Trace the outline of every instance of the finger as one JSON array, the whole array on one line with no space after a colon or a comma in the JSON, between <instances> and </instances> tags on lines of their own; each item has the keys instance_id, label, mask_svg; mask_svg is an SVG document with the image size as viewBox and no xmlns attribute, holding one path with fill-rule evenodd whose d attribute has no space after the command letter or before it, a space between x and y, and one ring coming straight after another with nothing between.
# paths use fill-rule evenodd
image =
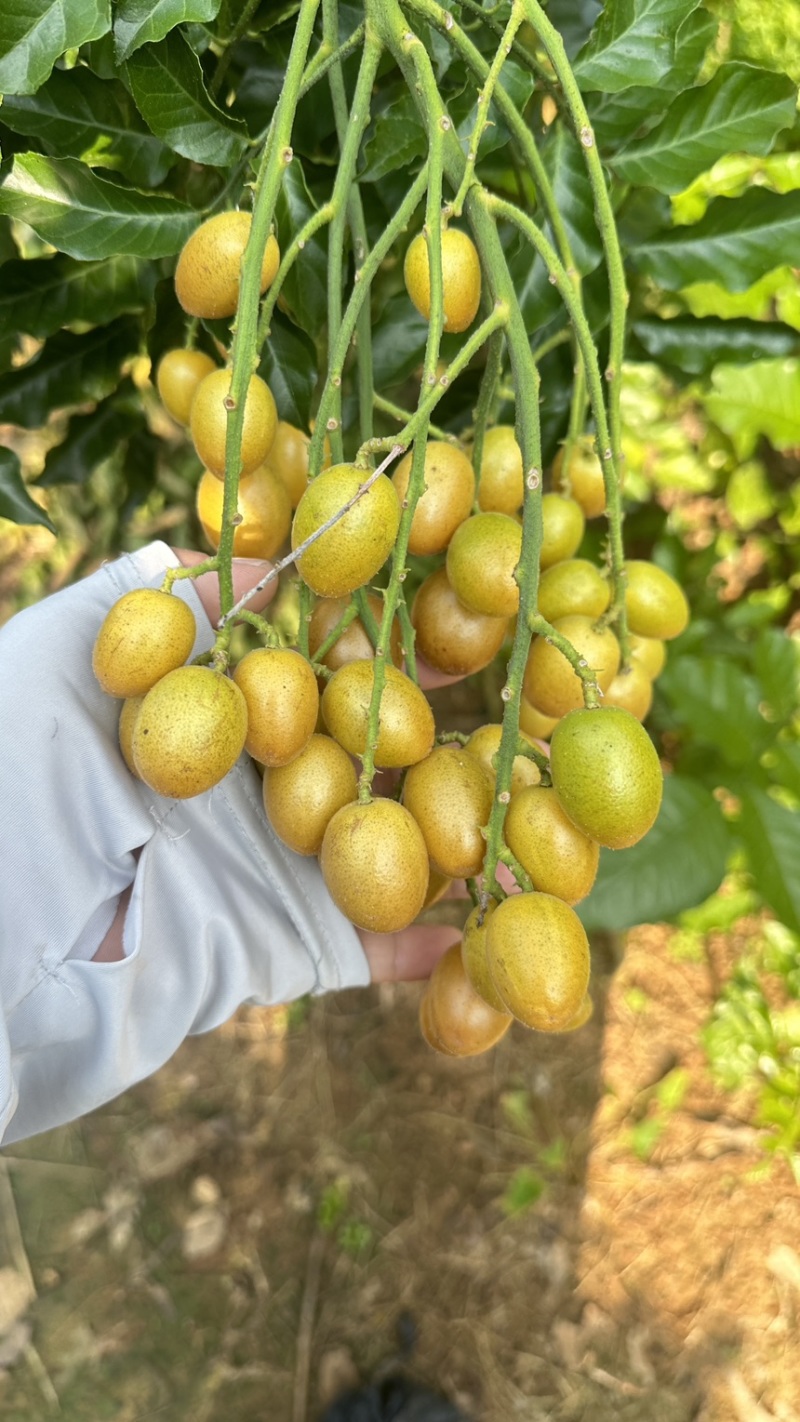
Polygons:
<instances>
[{"instance_id":1,"label":"finger","mask_svg":"<svg viewBox=\"0 0 800 1422\"><path fill-rule=\"evenodd\" d=\"M453 928L445 925L413 925L394 934L381 934L359 929L359 934L370 968L372 982L411 981L427 979L444 952L456 941Z\"/></svg>"},{"instance_id":2,"label":"finger","mask_svg":"<svg viewBox=\"0 0 800 1422\"><path fill-rule=\"evenodd\" d=\"M416 665L420 688L424 690L431 690L450 685L463 680L463 676L457 675L448 675L433 668L421 658L417 656Z\"/></svg>"},{"instance_id":3,"label":"finger","mask_svg":"<svg viewBox=\"0 0 800 1422\"><path fill-rule=\"evenodd\" d=\"M234 558L232 565L235 602L265 577L272 565L266 561ZM217 572L199 575L193 582L210 622L215 626L220 616L219 584ZM274 580L248 603L250 610L258 612L267 606L277 592L278 580ZM183 567L190 567L205 560L209 555L193 550L174 548L173 552Z\"/></svg>"}]
</instances>

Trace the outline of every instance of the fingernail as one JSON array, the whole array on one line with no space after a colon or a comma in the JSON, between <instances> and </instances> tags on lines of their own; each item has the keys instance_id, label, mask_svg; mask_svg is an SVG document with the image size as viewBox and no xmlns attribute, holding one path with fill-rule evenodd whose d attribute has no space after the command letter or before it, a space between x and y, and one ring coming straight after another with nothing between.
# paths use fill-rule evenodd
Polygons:
<instances>
[{"instance_id":1,"label":"fingernail","mask_svg":"<svg viewBox=\"0 0 800 1422\"><path fill-rule=\"evenodd\" d=\"M266 560L254 558L241 558L237 557L232 561L239 566L253 566L266 567L271 566Z\"/></svg>"}]
</instances>

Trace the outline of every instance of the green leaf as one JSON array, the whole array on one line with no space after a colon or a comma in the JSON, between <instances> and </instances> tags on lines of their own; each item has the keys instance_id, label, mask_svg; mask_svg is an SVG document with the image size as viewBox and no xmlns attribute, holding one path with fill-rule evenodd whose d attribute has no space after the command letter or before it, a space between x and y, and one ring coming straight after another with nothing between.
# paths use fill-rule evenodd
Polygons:
<instances>
[{"instance_id":1,"label":"green leaf","mask_svg":"<svg viewBox=\"0 0 800 1422\"><path fill-rule=\"evenodd\" d=\"M698 9L688 16L677 32L672 66L656 86L635 86L615 94L587 94L587 108L599 148L606 153L644 130L652 128L665 113L672 98L694 82L708 46L716 35L718 26L716 18L705 10Z\"/></svg>"},{"instance_id":2,"label":"green leaf","mask_svg":"<svg viewBox=\"0 0 800 1422\"><path fill-rule=\"evenodd\" d=\"M375 389L382 390L402 383L422 360L424 353L428 324L412 305L404 290L390 299L383 311L373 331L373 368Z\"/></svg>"},{"instance_id":3,"label":"green leaf","mask_svg":"<svg viewBox=\"0 0 800 1422\"><path fill-rule=\"evenodd\" d=\"M699 281L721 282L730 292L744 291L769 269L795 263L800 245L800 192L781 195L753 188L737 199L718 198L712 203L703 219L695 225L674 228L636 248L630 254L635 265L669 290L676 290Z\"/></svg>"},{"instance_id":4,"label":"green leaf","mask_svg":"<svg viewBox=\"0 0 800 1422\"><path fill-rule=\"evenodd\" d=\"M132 402L121 401L118 392L98 404L92 413L72 416L66 438L46 455L44 470L37 483L40 488L66 483L84 484L99 465L114 454L117 448L137 430L145 428L145 421L139 400L132 409Z\"/></svg>"},{"instance_id":5,"label":"green leaf","mask_svg":"<svg viewBox=\"0 0 800 1422\"><path fill-rule=\"evenodd\" d=\"M25 221L46 242L81 261L125 254L153 258L177 253L199 221L197 212L167 195L144 193L124 188L91 172L86 166L72 159L50 159L36 153L18 154L0 177L0 212Z\"/></svg>"},{"instance_id":6,"label":"green leaf","mask_svg":"<svg viewBox=\"0 0 800 1422\"><path fill-rule=\"evenodd\" d=\"M761 633L754 646L753 663L765 700L775 718L782 722L787 721L796 709L800 698L800 648L797 641L781 629L768 628Z\"/></svg>"},{"instance_id":7,"label":"green leaf","mask_svg":"<svg viewBox=\"0 0 800 1422\"><path fill-rule=\"evenodd\" d=\"M316 352L314 345L302 331L277 312L273 315L269 337L266 343L259 368L259 373L269 386L275 399L280 418L300 428L308 428L311 412L311 405L318 379Z\"/></svg>"},{"instance_id":8,"label":"green leaf","mask_svg":"<svg viewBox=\"0 0 800 1422\"><path fill-rule=\"evenodd\" d=\"M118 0L115 11L114 26L114 37L117 62L121 64L142 45L160 41L176 26L189 22L205 22L215 19L220 7L220 0Z\"/></svg>"},{"instance_id":9,"label":"green leaf","mask_svg":"<svg viewBox=\"0 0 800 1422\"><path fill-rule=\"evenodd\" d=\"M601 0L550 0L547 6L547 16L561 35L569 58L573 59L587 41L591 30L597 20L602 9Z\"/></svg>"},{"instance_id":10,"label":"green leaf","mask_svg":"<svg viewBox=\"0 0 800 1422\"><path fill-rule=\"evenodd\" d=\"M281 302L285 304L293 318L312 338L316 338L327 323L327 243L325 230L321 229L303 248L298 260L290 270L281 292ZM300 160L296 158L285 168L276 206L276 217L281 251L284 252L293 238L318 209L309 192Z\"/></svg>"},{"instance_id":11,"label":"green leaf","mask_svg":"<svg viewBox=\"0 0 800 1422\"><path fill-rule=\"evenodd\" d=\"M8 448L0 447L0 519L7 519L15 523L26 525L42 525L55 534L56 529L44 511L30 496L22 479L18 455Z\"/></svg>"},{"instance_id":12,"label":"green leaf","mask_svg":"<svg viewBox=\"0 0 800 1422\"><path fill-rule=\"evenodd\" d=\"M797 871L800 860L800 815L787 809L759 790L754 788L742 798L742 812L736 828L747 850L748 866L758 890L782 922L795 931L800 931L800 876Z\"/></svg>"},{"instance_id":13,"label":"green leaf","mask_svg":"<svg viewBox=\"0 0 800 1422\"><path fill-rule=\"evenodd\" d=\"M1 122L16 133L37 138L53 155L79 158L90 166L121 170L132 184L145 187L160 185L175 160L174 155L145 128L128 94L121 84L100 79L88 69L82 66L70 71L55 71L48 82L34 96L3 100Z\"/></svg>"},{"instance_id":14,"label":"green leaf","mask_svg":"<svg viewBox=\"0 0 800 1422\"><path fill-rule=\"evenodd\" d=\"M671 659L658 684L669 698L678 723L688 727L694 741L716 748L728 765L738 768L747 765L772 738L773 732L758 710L762 698L758 683L733 662L723 658L702 658L686 655Z\"/></svg>"},{"instance_id":15,"label":"green leaf","mask_svg":"<svg viewBox=\"0 0 800 1422\"><path fill-rule=\"evenodd\" d=\"M43 426L54 409L78 405L103 398L117 387L122 363L138 350L140 339L140 324L134 318L124 317L110 325L96 328L83 336L61 331L52 337L30 363L0 377L0 422L9 422L29 429Z\"/></svg>"},{"instance_id":16,"label":"green leaf","mask_svg":"<svg viewBox=\"0 0 800 1422\"><path fill-rule=\"evenodd\" d=\"M231 118L216 106L206 90L200 63L180 33L174 32L160 43L142 48L127 62L126 73L136 105L152 132L176 152L194 162L216 166L232 166L242 157L248 142L247 130L242 122Z\"/></svg>"},{"instance_id":17,"label":"green leaf","mask_svg":"<svg viewBox=\"0 0 800 1422\"><path fill-rule=\"evenodd\" d=\"M699 0L608 0L588 42L575 61L574 70L582 89L615 93L634 86L656 85L669 73L674 61L677 31L687 16L697 8Z\"/></svg>"},{"instance_id":18,"label":"green leaf","mask_svg":"<svg viewBox=\"0 0 800 1422\"><path fill-rule=\"evenodd\" d=\"M400 167L405 168L426 152L427 140L412 97L404 88L376 117L364 147L364 166L359 175L360 180L366 182L377 182L387 174Z\"/></svg>"},{"instance_id":19,"label":"green leaf","mask_svg":"<svg viewBox=\"0 0 800 1422\"><path fill-rule=\"evenodd\" d=\"M705 900L721 884L732 843L727 825L713 794L693 780L674 775L666 777L661 811L652 829L639 843L624 851L602 850L597 878L590 895L575 909L587 930L623 931L640 923L667 920Z\"/></svg>"},{"instance_id":20,"label":"green leaf","mask_svg":"<svg viewBox=\"0 0 800 1422\"><path fill-rule=\"evenodd\" d=\"M800 743L779 738L769 754L769 763L768 768L772 781L790 791L800 799Z\"/></svg>"},{"instance_id":21,"label":"green leaf","mask_svg":"<svg viewBox=\"0 0 800 1422\"><path fill-rule=\"evenodd\" d=\"M712 374L712 390L705 398L706 409L713 420L731 437L739 459L746 459L752 454L761 436L766 436L777 450L786 450L800 444L800 363L796 358L758 362L744 367L724 365L717 367Z\"/></svg>"},{"instance_id":22,"label":"green leaf","mask_svg":"<svg viewBox=\"0 0 800 1422\"><path fill-rule=\"evenodd\" d=\"M39 338L46 338L62 327L76 322L95 323L100 318L105 323L121 314L142 310L151 300L158 274L153 264L129 255L92 262L77 262L64 255L32 261L17 260L6 264L0 289L0 333L21 331Z\"/></svg>"},{"instance_id":23,"label":"green leaf","mask_svg":"<svg viewBox=\"0 0 800 1422\"><path fill-rule=\"evenodd\" d=\"M719 158L742 147L750 154L767 155L778 133L793 123L796 109L796 88L788 77L740 64L723 65L709 83L681 94L670 107L664 119L646 137L628 144L612 160L613 169L627 182L654 187L665 193L677 193Z\"/></svg>"},{"instance_id":24,"label":"green leaf","mask_svg":"<svg viewBox=\"0 0 800 1422\"><path fill-rule=\"evenodd\" d=\"M576 268L584 276L595 270L602 258L603 249L595 218L593 194L581 146L566 125L558 124L543 151L543 159L551 181L556 204L566 227ZM547 223L546 229L551 240L556 245L552 230Z\"/></svg>"},{"instance_id":25,"label":"green leaf","mask_svg":"<svg viewBox=\"0 0 800 1422\"><path fill-rule=\"evenodd\" d=\"M55 63L65 52L100 37L109 31L111 25L110 0L4 0L0 33L0 93L7 95L32 94L48 79Z\"/></svg>"},{"instance_id":26,"label":"green leaf","mask_svg":"<svg viewBox=\"0 0 800 1422\"><path fill-rule=\"evenodd\" d=\"M747 319L727 320L714 317L699 319L684 315L666 321L651 315L634 321L630 329L646 352L652 359L692 375L707 375L720 363L748 363L770 356L788 356L800 350L800 332L778 322L756 321Z\"/></svg>"}]
</instances>

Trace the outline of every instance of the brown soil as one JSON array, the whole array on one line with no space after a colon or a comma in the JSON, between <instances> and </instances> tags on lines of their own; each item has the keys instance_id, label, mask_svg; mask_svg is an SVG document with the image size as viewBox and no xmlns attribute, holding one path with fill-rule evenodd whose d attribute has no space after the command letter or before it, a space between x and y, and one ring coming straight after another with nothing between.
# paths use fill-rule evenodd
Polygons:
<instances>
[{"instance_id":1,"label":"brown soil","mask_svg":"<svg viewBox=\"0 0 800 1422\"><path fill-rule=\"evenodd\" d=\"M549 1039L516 1027L490 1056L462 1063L437 1057L421 1042L416 1025L417 987L352 992L287 1011L244 1010L221 1032L188 1042L161 1074L85 1121L0 1155L0 1297L0 1412L5 1422L32 1422L58 1415L70 1422L229 1422L310 1422L337 1388L392 1365L399 1317L411 1314L419 1341L407 1369L460 1403L476 1422L789 1422L799 1416L800 1198L787 1169L778 1162L767 1179L749 1102L720 1094L709 1078L697 1034L738 943L713 939L703 964L675 959L670 931L656 926L631 934L623 965L614 973L608 945L595 945L595 1020L575 1035ZM658 1104L659 1083L682 1068L689 1073L683 1101L670 1111Z\"/></svg>"}]
</instances>

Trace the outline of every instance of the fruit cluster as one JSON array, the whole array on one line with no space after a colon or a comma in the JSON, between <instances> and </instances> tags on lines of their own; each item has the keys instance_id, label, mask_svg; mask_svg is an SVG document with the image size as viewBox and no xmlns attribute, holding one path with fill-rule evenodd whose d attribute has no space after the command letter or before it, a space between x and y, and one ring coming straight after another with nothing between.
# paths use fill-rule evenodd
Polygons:
<instances>
[{"instance_id":1,"label":"fruit cluster","mask_svg":"<svg viewBox=\"0 0 800 1422\"><path fill-rule=\"evenodd\" d=\"M422 496L410 500L413 450L388 474L330 462L309 482L308 436L279 420L267 384L253 375L246 399L234 553L272 558L290 537L298 575L315 599L308 621L308 653L274 644L251 650L227 673L227 643L199 663L187 664L197 634L191 610L169 590L131 592L111 609L98 635L92 665L105 691L124 700L119 739L128 767L157 793L176 799L203 793L225 776L245 748L263 770L264 808L275 833L299 855L316 855L335 904L361 929L390 933L406 927L456 879L468 880L476 900L461 943L438 964L421 1002L421 1026L431 1046L457 1056L483 1051L503 1036L513 1018L541 1031L570 1031L588 1018L589 947L574 906L592 889L601 845L617 850L638 842L655 820L661 800L662 768L642 724L668 640L682 632L689 614L682 591L668 574L646 562L627 563L625 604L632 643L627 667L609 618L609 571L577 556L586 523L606 508L603 471L590 437L571 442L552 470L552 490L542 496L538 621L519 697L519 736L509 784L495 784L502 726L485 725L467 739L437 735L431 706L413 673L412 651L444 676L464 676L487 666L503 647L521 603L516 572L522 556L523 459L511 426L488 428L477 472L466 448L442 438L426 442ZM168 412L187 425L205 471L198 489L198 516L215 550L221 536L230 371L194 349L170 351L158 367L157 386ZM239 266L251 220L238 212L209 220L189 240L177 264L176 291L186 311L205 318L236 311ZM385 648L379 647L384 598L369 588L395 548L408 504L407 554L441 560L420 584L405 625L396 616ZM477 315L481 269L469 237L449 229L443 243L444 307L449 329L463 331ZM498 803L504 812L502 854L524 891L503 897L493 871L484 881L488 824ZM427 315L430 287L425 239L410 245L405 268L409 295ZM374 767L393 773L395 793L375 796L370 781ZM262 264L262 291L278 270L279 254L271 238ZM603 707L584 705L588 677ZM373 694L378 667L382 685L377 711Z\"/></svg>"}]
</instances>

